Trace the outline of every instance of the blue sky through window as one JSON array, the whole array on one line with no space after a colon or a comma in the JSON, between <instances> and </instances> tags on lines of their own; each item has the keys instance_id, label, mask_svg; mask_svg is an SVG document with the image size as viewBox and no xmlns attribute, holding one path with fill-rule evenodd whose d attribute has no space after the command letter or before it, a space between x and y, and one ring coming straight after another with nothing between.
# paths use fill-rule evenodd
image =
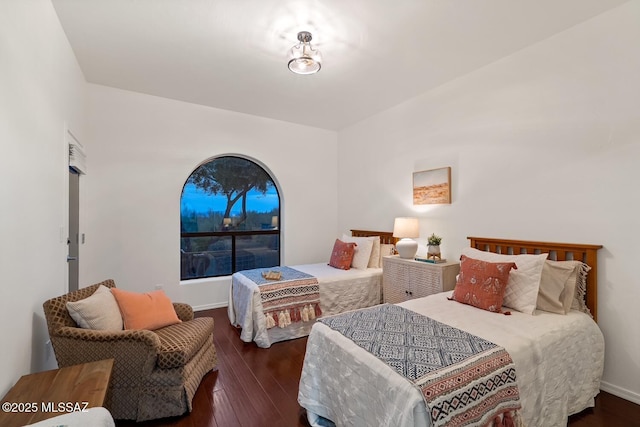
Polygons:
<instances>
[{"instance_id":1,"label":"blue sky through window","mask_svg":"<svg viewBox=\"0 0 640 427\"><path fill-rule=\"evenodd\" d=\"M187 183L184 188L181 200L181 212L190 211L194 211L198 213L219 212L224 212L226 205L226 197L222 195L210 195L200 189L193 184ZM275 187L270 187L265 194L255 190L251 190L247 196L247 210L258 212L270 212L275 208L279 207L279 199ZM240 199L234 206L232 210L232 216L236 216L242 214L242 204Z\"/></svg>"}]
</instances>

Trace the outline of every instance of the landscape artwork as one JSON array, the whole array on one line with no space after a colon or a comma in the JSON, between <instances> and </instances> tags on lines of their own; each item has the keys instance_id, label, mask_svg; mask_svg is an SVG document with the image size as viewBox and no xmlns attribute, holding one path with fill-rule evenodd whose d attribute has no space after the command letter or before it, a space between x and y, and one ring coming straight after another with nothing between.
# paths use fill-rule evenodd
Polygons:
<instances>
[{"instance_id":1,"label":"landscape artwork","mask_svg":"<svg viewBox=\"0 0 640 427\"><path fill-rule=\"evenodd\" d=\"M447 204L451 203L451 190L450 186L451 174L451 167L442 168L418 172L413 173L413 205L436 204Z\"/></svg>"}]
</instances>

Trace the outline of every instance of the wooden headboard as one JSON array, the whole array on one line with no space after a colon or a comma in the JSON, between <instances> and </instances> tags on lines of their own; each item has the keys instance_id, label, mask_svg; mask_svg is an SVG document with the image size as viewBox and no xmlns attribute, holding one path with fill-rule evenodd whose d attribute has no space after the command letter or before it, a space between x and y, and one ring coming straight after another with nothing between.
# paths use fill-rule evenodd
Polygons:
<instances>
[{"instance_id":1,"label":"wooden headboard","mask_svg":"<svg viewBox=\"0 0 640 427\"><path fill-rule=\"evenodd\" d=\"M569 260L579 260L589 265L591 269L587 277L586 304L597 322L597 250L602 248L602 245L575 244L498 239L494 238L466 237L470 240L470 246L479 250L487 251L495 253L508 254L530 254L549 253L549 259L558 261Z\"/></svg>"},{"instance_id":2,"label":"wooden headboard","mask_svg":"<svg viewBox=\"0 0 640 427\"><path fill-rule=\"evenodd\" d=\"M363 237L380 236L380 241L384 244L396 244L399 239L395 237L393 237L393 233L391 232L372 231L366 230L356 230L352 229L351 232L353 237Z\"/></svg>"}]
</instances>

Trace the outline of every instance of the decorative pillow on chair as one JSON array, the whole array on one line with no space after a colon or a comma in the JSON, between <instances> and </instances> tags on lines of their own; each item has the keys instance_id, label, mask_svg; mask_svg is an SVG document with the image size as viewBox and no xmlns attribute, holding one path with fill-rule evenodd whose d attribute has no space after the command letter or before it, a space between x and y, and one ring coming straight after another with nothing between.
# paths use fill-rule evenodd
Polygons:
<instances>
[{"instance_id":1,"label":"decorative pillow on chair","mask_svg":"<svg viewBox=\"0 0 640 427\"><path fill-rule=\"evenodd\" d=\"M176 313L171 301L162 290L158 290L147 293L138 293L121 290L122 289L112 288L112 292L116 300L122 314L125 329L140 329L153 330L181 322Z\"/></svg>"},{"instance_id":2,"label":"decorative pillow on chair","mask_svg":"<svg viewBox=\"0 0 640 427\"><path fill-rule=\"evenodd\" d=\"M346 270L349 270L354 256L356 244L352 242L348 243L342 241L336 238L329 263L329 265L335 268Z\"/></svg>"},{"instance_id":3,"label":"decorative pillow on chair","mask_svg":"<svg viewBox=\"0 0 640 427\"><path fill-rule=\"evenodd\" d=\"M380 243L379 237L358 237L348 236L343 234L341 241L348 243L356 243L355 253L352 262L351 267L358 269L365 269L373 266L372 258L374 255L374 247L377 240L377 261L379 258ZM378 264L376 263L374 268L378 268Z\"/></svg>"},{"instance_id":4,"label":"decorative pillow on chair","mask_svg":"<svg viewBox=\"0 0 640 427\"><path fill-rule=\"evenodd\" d=\"M109 288L101 284L92 295L84 299L72 302L70 301L66 303L66 307L70 315L73 319L81 328L99 330L117 331L123 329L123 320L117 303Z\"/></svg>"},{"instance_id":5,"label":"decorative pillow on chair","mask_svg":"<svg viewBox=\"0 0 640 427\"><path fill-rule=\"evenodd\" d=\"M462 255L460 273L453 294L453 300L492 312L501 313L501 309L505 292L509 278L510 270L518 268L514 262L500 263L493 263L475 259Z\"/></svg>"},{"instance_id":6,"label":"decorative pillow on chair","mask_svg":"<svg viewBox=\"0 0 640 427\"><path fill-rule=\"evenodd\" d=\"M536 308L538 293L541 280L542 270L548 254L524 254L512 255L498 254L467 247L463 249L462 254L472 258L490 262L515 262L517 266L517 270L510 271L509 280L509 285L505 292L503 305L527 314L533 314Z\"/></svg>"}]
</instances>

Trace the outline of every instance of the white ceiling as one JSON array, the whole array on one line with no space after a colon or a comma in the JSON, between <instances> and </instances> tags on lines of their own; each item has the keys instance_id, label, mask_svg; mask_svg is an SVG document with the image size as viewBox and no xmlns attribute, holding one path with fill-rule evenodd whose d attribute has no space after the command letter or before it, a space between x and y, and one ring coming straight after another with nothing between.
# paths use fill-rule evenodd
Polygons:
<instances>
[{"instance_id":1,"label":"white ceiling","mask_svg":"<svg viewBox=\"0 0 640 427\"><path fill-rule=\"evenodd\" d=\"M338 130L553 35L623 3L628 0L222 0L51 0L88 82L235 111L333 130ZM321 50L324 60L319 74L304 76L292 74L286 67L286 51L297 42L296 33L302 30L312 31L315 46Z\"/></svg>"}]
</instances>

